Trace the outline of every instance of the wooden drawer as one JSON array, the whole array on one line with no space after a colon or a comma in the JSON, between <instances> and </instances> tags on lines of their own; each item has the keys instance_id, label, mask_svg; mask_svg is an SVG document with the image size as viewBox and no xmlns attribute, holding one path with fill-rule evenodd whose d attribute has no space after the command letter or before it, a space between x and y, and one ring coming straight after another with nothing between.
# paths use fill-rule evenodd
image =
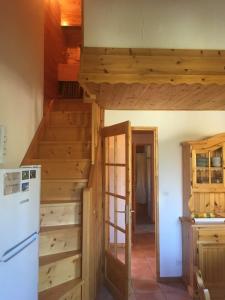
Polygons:
<instances>
[{"instance_id":1,"label":"wooden drawer","mask_svg":"<svg viewBox=\"0 0 225 300\"><path fill-rule=\"evenodd\" d=\"M199 229L198 232L198 241L201 242L225 242L225 228L217 229L219 228L210 229L206 228L208 229Z\"/></svg>"}]
</instances>

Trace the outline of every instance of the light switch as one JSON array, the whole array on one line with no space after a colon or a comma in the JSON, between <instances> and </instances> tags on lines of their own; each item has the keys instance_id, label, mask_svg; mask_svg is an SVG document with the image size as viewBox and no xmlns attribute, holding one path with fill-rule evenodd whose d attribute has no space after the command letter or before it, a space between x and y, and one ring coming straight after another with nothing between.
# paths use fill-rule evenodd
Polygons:
<instances>
[{"instance_id":1,"label":"light switch","mask_svg":"<svg viewBox=\"0 0 225 300\"><path fill-rule=\"evenodd\" d=\"M4 126L0 125L0 164L3 164L4 162L4 161L6 154L6 138L7 140L6 133L6 128Z\"/></svg>"}]
</instances>

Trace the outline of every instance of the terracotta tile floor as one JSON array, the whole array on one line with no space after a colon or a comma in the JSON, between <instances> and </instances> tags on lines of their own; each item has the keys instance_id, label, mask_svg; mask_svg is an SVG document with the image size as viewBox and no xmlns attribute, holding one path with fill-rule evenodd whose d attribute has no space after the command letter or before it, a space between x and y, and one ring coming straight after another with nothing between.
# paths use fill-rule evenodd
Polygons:
<instances>
[{"instance_id":1,"label":"terracotta tile floor","mask_svg":"<svg viewBox=\"0 0 225 300\"><path fill-rule=\"evenodd\" d=\"M191 300L185 288L181 282L166 284L159 283L156 281L155 262L155 257L154 234L152 233L140 233L135 235L133 243L132 256L132 264L131 268L132 272L132 292L129 300ZM100 300L113 300L113 298L104 287L103 287L99 296L97 299Z\"/></svg>"}]
</instances>

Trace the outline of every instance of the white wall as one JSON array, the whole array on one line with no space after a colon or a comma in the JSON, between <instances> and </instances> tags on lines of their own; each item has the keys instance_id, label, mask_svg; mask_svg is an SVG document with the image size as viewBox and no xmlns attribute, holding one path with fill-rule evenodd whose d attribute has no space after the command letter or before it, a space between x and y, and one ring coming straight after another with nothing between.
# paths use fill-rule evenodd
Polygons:
<instances>
[{"instance_id":1,"label":"white wall","mask_svg":"<svg viewBox=\"0 0 225 300\"><path fill-rule=\"evenodd\" d=\"M201 138L213 135L221 132L225 132L225 112L193 112L188 112L182 111L178 112L166 111L106 111L105 116L105 125L110 125L128 120L131 121L132 126L151 126L158 127L159 141L159 187L160 239L160 253L161 267L160 274L162 277L173 276L180 276L182 271L181 262L182 258L181 227L178 219L182 214L182 178L181 149L180 142L187 140Z\"/></svg>"},{"instance_id":2,"label":"white wall","mask_svg":"<svg viewBox=\"0 0 225 300\"><path fill-rule=\"evenodd\" d=\"M225 23L225 0L138 0L84 0L84 46L113 47L162 48L170 48L225 49L225 37L224 33Z\"/></svg>"},{"instance_id":3,"label":"white wall","mask_svg":"<svg viewBox=\"0 0 225 300\"><path fill-rule=\"evenodd\" d=\"M8 0L6 1L1 1L0 10L0 125L6 126L7 134L7 154L5 163L1 167L11 167L18 166L23 158L42 116L43 92L43 1L29 0Z\"/></svg>"}]
</instances>

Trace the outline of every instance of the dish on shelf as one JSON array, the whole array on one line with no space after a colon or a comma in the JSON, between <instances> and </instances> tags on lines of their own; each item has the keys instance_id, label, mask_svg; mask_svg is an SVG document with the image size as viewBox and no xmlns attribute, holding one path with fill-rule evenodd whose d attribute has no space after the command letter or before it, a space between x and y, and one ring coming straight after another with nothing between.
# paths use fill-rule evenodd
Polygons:
<instances>
[{"instance_id":1,"label":"dish on shelf","mask_svg":"<svg viewBox=\"0 0 225 300\"><path fill-rule=\"evenodd\" d=\"M214 168L215 167L221 167L221 157L219 156L214 156L213 158L212 156L211 163Z\"/></svg>"},{"instance_id":2,"label":"dish on shelf","mask_svg":"<svg viewBox=\"0 0 225 300\"><path fill-rule=\"evenodd\" d=\"M208 167L208 164L209 162L207 157L197 157L196 161L197 165L197 167Z\"/></svg>"}]
</instances>

